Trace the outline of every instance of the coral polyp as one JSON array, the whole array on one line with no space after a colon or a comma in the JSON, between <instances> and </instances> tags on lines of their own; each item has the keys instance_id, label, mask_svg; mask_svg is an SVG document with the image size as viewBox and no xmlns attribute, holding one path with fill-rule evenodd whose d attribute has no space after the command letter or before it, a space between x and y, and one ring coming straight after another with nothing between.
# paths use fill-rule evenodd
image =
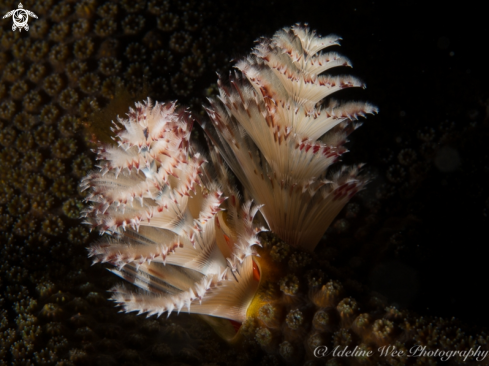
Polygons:
<instances>
[{"instance_id":1,"label":"coral polyp","mask_svg":"<svg viewBox=\"0 0 489 366\"><path fill-rule=\"evenodd\" d=\"M366 184L369 179L360 173L360 166L339 168L334 172L328 169L346 150L343 146L349 134L359 126L358 118L377 111L369 103L328 101L323 107L322 100L344 88L365 86L352 76L324 76L323 72L336 66L351 66L348 60L334 52L320 52L325 48L338 44L338 36L320 37L306 27L296 26L278 31L272 39L262 39L251 55L235 65L240 72L230 75L229 85L219 80L219 97L206 108L212 123L203 123L210 149L205 154L190 139L194 120L188 111L174 103L153 103L149 99L130 108L125 119L119 118L112 129L117 144L98 146L99 171L88 173L80 186L90 191L86 198L91 204L84 212L85 222L108 236L88 249L95 262L109 263L116 267L110 271L143 290L135 293L121 285L113 288L113 299L126 310L150 315L186 311L228 319L241 323L259 310L265 324L278 326L283 317L291 330L299 330L309 314L295 307L287 311L264 303L263 297L257 296L261 278L265 284L277 275L274 264L289 254L288 244L297 251L291 254L288 266L297 271L312 262L310 254L332 221L348 200ZM282 249L262 258L257 257L257 247L261 246L259 233L269 229L284 242ZM290 304L301 286L296 275L281 273L280 291ZM320 307L337 304L340 289L324 287L311 297ZM342 314L350 321L353 305L345 299ZM268 344L271 334L264 329L257 337ZM236 177L239 181L242 192L234 184ZM283 352L293 352L283 343Z\"/></svg>"}]
</instances>

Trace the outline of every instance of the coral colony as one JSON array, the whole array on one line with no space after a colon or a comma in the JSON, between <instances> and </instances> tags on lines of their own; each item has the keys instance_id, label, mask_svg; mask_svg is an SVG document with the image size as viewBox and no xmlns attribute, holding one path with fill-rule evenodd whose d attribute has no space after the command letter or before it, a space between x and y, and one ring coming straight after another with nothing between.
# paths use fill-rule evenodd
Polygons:
<instances>
[{"instance_id":1,"label":"coral colony","mask_svg":"<svg viewBox=\"0 0 489 366\"><path fill-rule=\"evenodd\" d=\"M113 129L118 144L98 147L99 171L91 173L82 180L83 188L91 190L86 200L92 203L84 212L87 223L107 236L89 248L93 261L114 264L112 272L140 288L140 292L132 292L123 286L114 287L113 299L128 312L135 311L150 315L185 311L228 319L243 323L257 305L262 313L273 308L259 300L260 304L253 305L262 280L273 265L257 255L263 234L258 233L268 231L301 252L312 252L331 222L351 197L366 184L367 178L359 174L360 166L339 168L334 172L327 170L346 150L343 146L349 134L359 126L357 118L378 110L368 103L352 102L342 103L329 99L323 106L322 101L340 89L365 86L362 82L352 76L330 76L321 74L333 67L350 66L349 61L336 53L321 51L338 44L339 36L320 37L303 25L279 30L271 39L261 39L251 55L235 64L239 71L232 74L227 82L219 81L219 98L211 100L206 109L211 121L203 124L209 143L208 158L190 140L193 121L189 113L174 103L152 103L149 99L130 108L127 119L120 119ZM285 293L294 294L294 279L281 285ZM234 179L238 180L243 193L238 193Z\"/></svg>"}]
</instances>

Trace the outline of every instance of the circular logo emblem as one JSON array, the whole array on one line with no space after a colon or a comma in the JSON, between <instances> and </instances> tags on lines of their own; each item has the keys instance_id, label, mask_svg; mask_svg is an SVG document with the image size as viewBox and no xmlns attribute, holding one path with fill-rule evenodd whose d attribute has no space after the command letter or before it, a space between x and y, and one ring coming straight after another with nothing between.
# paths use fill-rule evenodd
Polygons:
<instances>
[{"instance_id":1,"label":"circular logo emblem","mask_svg":"<svg viewBox=\"0 0 489 366\"><path fill-rule=\"evenodd\" d=\"M4 19L11 16L13 21L12 30L14 31L17 29L21 30L24 29L27 31L29 30L28 22L29 16L36 18L38 18L34 13L28 10L24 9L22 4L20 3L19 2L18 8L9 12L4 16L3 17Z\"/></svg>"}]
</instances>

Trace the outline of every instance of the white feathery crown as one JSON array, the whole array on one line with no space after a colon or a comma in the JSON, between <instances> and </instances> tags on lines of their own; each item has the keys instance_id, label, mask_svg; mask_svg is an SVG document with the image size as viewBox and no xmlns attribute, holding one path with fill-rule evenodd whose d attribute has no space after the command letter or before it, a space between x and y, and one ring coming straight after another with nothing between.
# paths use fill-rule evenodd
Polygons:
<instances>
[{"instance_id":1,"label":"white feathery crown","mask_svg":"<svg viewBox=\"0 0 489 366\"><path fill-rule=\"evenodd\" d=\"M97 151L100 170L89 174L81 183L82 189L90 189L86 199L91 204L84 212L85 222L107 236L89 248L89 255L97 262L113 264L112 272L141 289L137 294L120 285L113 289L113 299L127 311L159 315L184 310L243 322L259 284L256 276L255 245L260 245L258 234L266 229L257 225L255 217L259 211L271 230L290 245L311 252L334 218L350 198L367 183L367 179L359 174L359 167L342 167L333 175L327 170L346 150L343 146L348 135L358 126L357 119L377 110L368 103L331 101L327 107L320 104L324 98L343 88L365 86L352 76L328 76L320 74L333 67L351 65L348 60L334 52L324 53L320 51L339 42L337 36L319 37L306 27L296 26L278 31L271 39L262 39L250 56L238 62L227 86L219 80L219 98L212 100L206 109L213 123L203 126L209 138L209 163L190 141L193 120L189 112L173 103L152 103L149 99L130 108L126 119L118 119L113 128L117 145L101 145ZM244 196L253 199L241 202L242 196L233 185L228 166L244 187Z\"/></svg>"},{"instance_id":2,"label":"white feathery crown","mask_svg":"<svg viewBox=\"0 0 489 366\"><path fill-rule=\"evenodd\" d=\"M351 76L327 76L318 74L333 67L350 65L349 61L336 53L317 53L323 49L338 44L339 37L331 36L320 38L306 27L296 26L278 31L271 39L263 39L256 47L251 56L236 63L244 78L235 73L230 76L230 86L220 85L219 100L210 100L211 106L206 110L214 123L206 129L226 162L256 202L264 205L261 211L271 230L290 245L309 251L313 250L332 221L350 198L366 184L367 179L359 174L359 167L344 167L334 174L328 174L328 169L346 150L343 146L349 133L359 126L357 118L377 112L377 108L368 103L354 102L340 103L333 101L326 107L320 105L321 100L339 90L351 87L364 87L363 83Z\"/></svg>"},{"instance_id":3,"label":"white feathery crown","mask_svg":"<svg viewBox=\"0 0 489 366\"><path fill-rule=\"evenodd\" d=\"M241 212L236 212L235 232L224 232L219 223L218 214L225 199L217 183L204 184L201 178L205 161L199 153L194 152L189 143L192 120L190 114L183 109L177 109L175 103L152 105L149 99L144 103L136 103L135 109L130 109L127 119L119 119L113 130L117 137L118 146L100 146L97 158L103 161L98 172L93 172L82 180L82 189L91 189L86 199L92 203L84 212L86 223L111 236L89 248L89 255L97 262L110 263L117 267L112 272L144 290L144 293L131 293L122 286L114 288L113 300L122 304L125 310L158 315L184 309L197 313L219 316L239 321L244 321L247 307L258 284L253 278L252 246L258 242L255 231L249 229L256 210L249 203L243 206ZM225 237L230 241L232 256L225 257L218 245L218 237ZM235 296L228 296L233 291Z\"/></svg>"}]
</instances>

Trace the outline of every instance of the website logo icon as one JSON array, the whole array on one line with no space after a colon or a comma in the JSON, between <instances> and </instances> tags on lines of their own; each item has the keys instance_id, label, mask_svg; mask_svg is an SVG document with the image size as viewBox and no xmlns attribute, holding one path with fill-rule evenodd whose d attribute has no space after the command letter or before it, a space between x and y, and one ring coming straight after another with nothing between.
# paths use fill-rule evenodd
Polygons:
<instances>
[{"instance_id":1,"label":"website logo icon","mask_svg":"<svg viewBox=\"0 0 489 366\"><path fill-rule=\"evenodd\" d=\"M5 15L3 17L4 19L8 17L12 16L13 21L12 30L14 31L18 28L20 32L22 29L29 30L29 27L27 23L30 16L38 19L37 15L30 11L23 8L23 4L19 3L18 8L9 12Z\"/></svg>"}]
</instances>

